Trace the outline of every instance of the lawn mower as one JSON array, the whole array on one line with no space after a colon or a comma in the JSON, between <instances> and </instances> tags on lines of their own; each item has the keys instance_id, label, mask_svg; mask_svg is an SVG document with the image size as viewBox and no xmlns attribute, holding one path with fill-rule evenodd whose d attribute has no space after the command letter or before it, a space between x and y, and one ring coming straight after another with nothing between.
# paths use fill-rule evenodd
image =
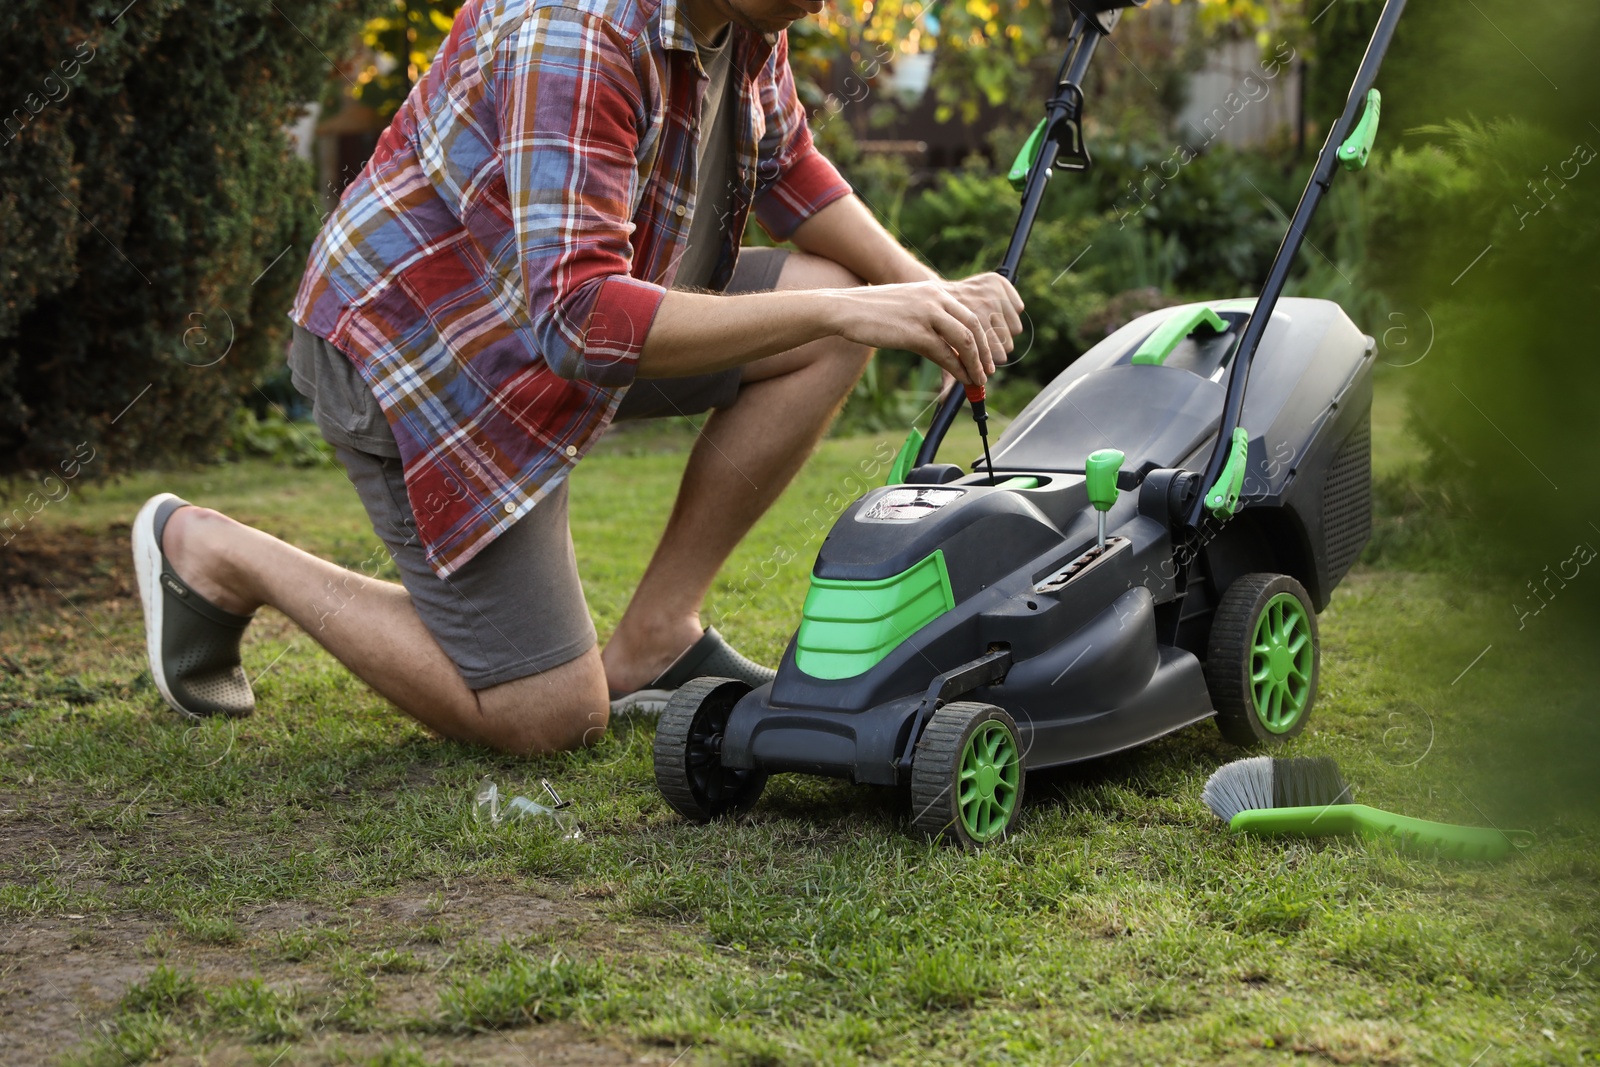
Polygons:
<instances>
[{"instance_id":1,"label":"lawn mower","mask_svg":"<svg viewBox=\"0 0 1600 1067\"><path fill-rule=\"evenodd\" d=\"M968 848L1003 839L1016 824L1028 772L1104 757L1213 717L1226 740L1245 746L1280 744L1304 730L1316 698L1319 669L1317 616L1368 540L1371 523L1370 411L1375 344L1330 300L1279 298L1308 223L1338 170L1365 167L1377 128L1381 98L1373 85L1405 0L1387 0L1339 121L1332 126L1259 296L1169 307L1130 321L1078 358L1019 413L989 449L984 391L951 386L923 435L913 429L885 484L846 508L819 549L799 625L769 685L703 677L679 689L661 714L654 745L656 782L673 809L696 821L749 810L774 772L805 773L909 790L913 828ZM1098 44L1136 0L1073 0L1075 15L1054 92L1011 173L1022 192L1020 215L999 272L1013 279L1052 171L1087 169L1081 82ZM935 457L959 410L970 404L985 450L969 471Z\"/></svg>"}]
</instances>

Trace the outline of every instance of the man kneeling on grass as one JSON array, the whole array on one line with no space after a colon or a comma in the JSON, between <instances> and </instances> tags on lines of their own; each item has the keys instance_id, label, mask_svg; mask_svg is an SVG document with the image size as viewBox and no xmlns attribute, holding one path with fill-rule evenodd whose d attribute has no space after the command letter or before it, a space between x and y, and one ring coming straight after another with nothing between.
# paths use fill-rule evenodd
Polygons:
<instances>
[{"instance_id":1,"label":"man kneeling on grass","mask_svg":"<svg viewBox=\"0 0 1600 1067\"><path fill-rule=\"evenodd\" d=\"M169 706L190 716L250 714L255 704L238 652L251 612L266 603L284 612L383 696L440 734L525 754L565 749L599 739L614 708L660 706L673 688L703 674L767 682L774 672L747 660L699 620L701 604L722 562L798 471L878 346L917 351L962 382L982 383L1011 348L1023 305L1008 282L993 273L945 282L892 240L812 143L787 60L786 27L822 7L821 0L471 0L315 244L295 308L290 368L401 573L402 586L357 576L259 531L165 493L146 503L132 529L152 675ZM567 475L613 420L680 416L708 411L662 539L614 635L600 652L575 565L567 517ZM738 246L752 209L766 230L801 251ZM340 611L325 611L328 585L343 589Z\"/></svg>"}]
</instances>

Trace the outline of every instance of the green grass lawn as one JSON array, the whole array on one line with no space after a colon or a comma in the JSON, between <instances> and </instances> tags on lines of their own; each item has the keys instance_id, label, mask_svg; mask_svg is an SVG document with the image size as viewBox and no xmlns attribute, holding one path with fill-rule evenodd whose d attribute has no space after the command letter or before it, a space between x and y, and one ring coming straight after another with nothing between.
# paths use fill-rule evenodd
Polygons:
<instances>
[{"instance_id":1,"label":"green grass lawn","mask_svg":"<svg viewBox=\"0 0 1600 1067\"><path fill-rule=\"evenodd\" d=\"M0 1045L6 1062L137 1063L734 1063L1593 1063L1600 1058L1596 819L1562 798L1593 795L1593 698L1572 672L1572 643L1554 617L1519 632L1503 592L1452 567L1402 568L1391 553L1355 570L1322 618L1323 682L1316 718L1293 752L1335 755L1365 802L1421 816L1527 825L1539 835L1526 852L1496 867L1433 862L1358 843L1233 839L1198 803L1205 776L1236 754L1206 723L1129 754L1031 778L1018 835L973 855L914 840L893 792L780 776L748 817L707 827L684 824L655 793L650 722L623 722L592 751L525 762L438 741L391 711L281 616L263 611L243 650L260 702L253 719L192 725L164 709L143 671L141 622L124 548L127 521L148 493L167 488L355 567L379 547L340 472L252 463L130 478L48 506L6 549L14 578L0 625ZM882 481L894 438L832 438L724 570L707 616L750 653L775 661L792 631L819 536L862 486ZM602 638L617 620L666 515L684 459L685 432L613 437L575 474L571 504L579 561ZM470 815L474 784L489 774L506 790L534 795L549 778L584 823L576 841L531 826L479 827ZM1389 388L1379 401L1380 472L1402 475L1414 459Z\"/></svg>"}]
</instances>

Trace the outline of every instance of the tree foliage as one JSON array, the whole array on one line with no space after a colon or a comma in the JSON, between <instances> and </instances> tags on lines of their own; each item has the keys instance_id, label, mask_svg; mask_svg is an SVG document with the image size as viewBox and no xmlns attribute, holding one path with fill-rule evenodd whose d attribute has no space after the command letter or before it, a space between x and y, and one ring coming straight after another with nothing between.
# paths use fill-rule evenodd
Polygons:
<instances>
[{"instance_id":1,"label":"tree foliage","mask_svg":"<svg viewBox=\"0 0 1600 1067\"><path fill-rule=\"evenodd\" d=\"M462 0L383 0L388 9L367 23L362 32L363 42L372 54L372 59L357 75L356 98L385 117L393 114L428 67L450 29Z\"/></svg>"},{"instance_id":2,"label":"tree foliage","mask_svg":"<svg viewBox=\"0 0 1600 1067\"><path fill-rule=\"evenodd\" d=\"M330 75L329 56L340 54L370 11L363 0L60 0L10 0L0 7L0 35L8 60L0 69L0 107L5 108L0 147L0 472L54 468L84 441L97 451L96 474L159 458L209 453L258 372L283 344L286 310L318 223L309 173L291 156L284 128Z\"/></svg>"},{"instance_id":3,"label":"tree foliage","mask_svg":"<svg viewBox=\"0 0 1600 1067\"><path fill-rule=\"evenodd\" d=\"M1600 8L1548 1L1478 0L1482 11L1464 19L1452 10L1420 8L1410 45L1393 55L1427 91L1411 112L1424 122L1386 134L1401 147L1381 166L1382 186L1370 235L1375 283L1390 297L1397 324L1409 328L1421 353L1404 359L1412 391L1413 428L1432 450L1431 482L1473 513L1473 531L1496 537L1497 556L1521 576L1539 581L1581 542L1600 547L1593 502L1600 490L1600 438L1594 433L1594 398L1600 394L1600 366L1593 358L1593 310L1600 298L1594 250L1600 243L1600 125L1592 106L1600 94L1600 70L1592 60L1600 41ZM1574 592L1596 618L1600 601ZM1516 28L1515 46L1499 32Z\"/></svg>"}]
</instances>

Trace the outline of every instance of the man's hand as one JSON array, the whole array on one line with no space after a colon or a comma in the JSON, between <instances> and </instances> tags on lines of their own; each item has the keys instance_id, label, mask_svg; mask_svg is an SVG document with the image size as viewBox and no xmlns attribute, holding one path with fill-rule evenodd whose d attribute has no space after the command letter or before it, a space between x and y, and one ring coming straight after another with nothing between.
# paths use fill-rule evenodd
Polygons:
<instances>
[{"instance_id":1,"label":"man's hand","mask_svg":"<svg viewBox=\"0 0 1600 1067\"><path fill-rule=\"evenodd\" d=\"M996 273L984 273L957 281L930 281L839 290L833 305L834 332L850 340L875 348L897 348L913 351L929 359L964 384L983 385L999 364L1004 364L1022 327L1020 315L1024 304L1010 282Z\"/></svg>"}]
</instances>

